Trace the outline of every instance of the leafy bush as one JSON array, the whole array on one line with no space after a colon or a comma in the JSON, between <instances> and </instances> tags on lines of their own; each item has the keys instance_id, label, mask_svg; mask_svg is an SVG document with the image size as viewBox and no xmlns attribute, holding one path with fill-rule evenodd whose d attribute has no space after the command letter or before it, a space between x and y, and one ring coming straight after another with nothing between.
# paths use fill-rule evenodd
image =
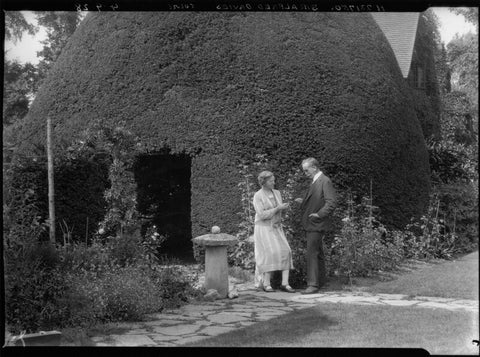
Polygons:
<instances>
[{"instance_id":1,"label":"leafy bush","mask_svg":"<svg viewBox=\"0 0 480 357\"><path fill-rule=\"evenodd\" d=\"M430 198L430 204L427 213L418 219L414 219L403 231L393 233L403 239L404 245L404 253L406 257L423 258L451 258L456 254L469 252L478 247L478 195L473 194L472 184L463 183L447 184L436 187Z\"/></svg>"},{"instance_id":2,"label":"leafy bush","mask_svg":"<svg viewBox=\"0 0 480 357\"><path fill-rule=\"evenodd\" d=\"M154 229L149 229L151 235L140 241L136 234L123 236L124 243L119 237L104 244L96 242L89 246L78 243L69 244L55 248L49 244L32 244L26 247L11 245L6 251L7 262L6 277L6 300L7 322L12 330L17 333L23 330L32 332L48 328L59 328L67 326L88 326L101 322L132 320L140 319L143 314L160 311L164 308L181 306L197 293L192 287L195 277L186 276L182 270L173 266L160 266L161 262L154 253L163 240ZM133 247L136 241L139 246Z\"/></svg>"},{"instance_id":3,"label":"leafy bush","mask_svg":"<svg viewBox=\"0 0 480 357\"><path fill-rule=\"evenodd\" d=\"M3 171L3 232L7 245L14 244L25 245L38 240L41 236L45 236L47 226L45 223L44 210L39 201L39 197L43 195L40 183L41 179L36 168L37 164L32 161L20 161Z\"/></svg>"},{"instance_id":4,"label":"leafy bush","mask_svg":"<svg viewBox=\"0 0 480 357\"><path fill-rule=\"evenodd\" d=\"M65 310L60 307L60 302L65 295L68 288L63 272L54 265L58 258L48 243L41 243L37 245L32 244L28 247L16 250L11 247L5 250L6 261L5 268L5 298L6 320L13 332L18 333L22 331L35 332L41 329L48 329L63 322L65 315Z\"/></svg>"},{"instance_id":5,"label":"leafy bush","mask_svg":"<svg viewBox=\"0 0 480 357\"><path fill-rule=\"evenodd\" d=\"M61 261L60 266L64 271L78 272L83 271L100 272L110 265L110 256L108 246L95 242L94 242L90 245L86 245L82 243L73 243L62 246L58 246L57 248L60 253L60 257Z\"/></svg>"},{"instance_id":6,"label":"leafy bush","mask_svg":"<svg viewBox=\"0 0 480 357\"><path fill-rule=\"evenodd\" d=\"M456 182L474 179L478 170L478 162L473 159L477 155L473 155L472 148L449 140L438 141L430 139L427 143L431 173L433 182L439 184L443 183L448 184Z\"/></svg>"},{"instance_id":7,"label":"leafy bush","mask_svg":"<svg viewBox=\"0 0 480 357\"><path fill-rule=\"evenodd\" d=\"M11 329L17 333L21 331L31 332L40 329L46 329L62 320L64 311L58 308L58 303L64 295L67 287L63 274L57 268L60 258L54 247L47 242L43 243L41 239L46 233L46 226L42 219L36 199L38 192L36 171L28 169L29 165L19 164L20 168L25 168L23 181L17 180L15 170L11 168L3 171L4 184L3 219L5 270L5 298L6 320Z\"/></svg>"},{"instance_id":8,"label":"leafy bush","mask_svg":"<svg viewBox=\"0 0 480 357\"><path fill-rule=\"evenodd\" d=\"M197 279L196 274L192 275L185 274L178 266L170 265L163 265L160 269L156 269L152 274L152 279L157 287L158 293L162 300L162 308L177 308L183 305L192 299L199 296L200 292L194 289L193 286Z\"/></svg>"},{"instance_id":9,"label":"leafy bush","mask_svg":"<svg viewBox=\"0 0 480 357\"><path fill-rule=\"evenodd\" d=\"M347 216L343 220L343 225L339 233L336 234L331 248L330 265L338 274L350 277L355 276L368 276L380 270L390 270L396 268L398 264L403 258L403 246L401 240L394 236L390 237L385 227L375 219L372 213L374 206L372 205L371 198L364 197L359 205L356 205L351 201ZM368 211L368 215L363 214Z\"/></svg>"},{"instance_id":10,"label":"leafy bush","mask_svg":"<svg viewBox=\"0 0 480 357\"><path fill-rule=\"evenodd\" d=\"M114 263L118 265L123 267L127 265L135 263L139 259L141 259L143 251L142 241L142 237L140 235L139 230L133 230L135 231L128 232L120 236L112 236L107 238L106 246L108 247L109 251L109 259Z\"/></svg>"},{"instance_id":11,"label":"leafy bush","mask_svg":"<svg viewBox=\"0 0 480 357\"><path fill-rule=\"evenodd\" d=\"M103 197L103 192L108 185L106 178L106 165L100 158L92 153L87 157L86 153L80 153L75 157L70 155L66 158L57 158L54 165L55 187L56 238L57 242L66 241L91 241L96 225L101 219L105 212L105 201ZM4 192L9 192L8 203L10 209L3 213L10 221L19 219L21 212L33 204L35 208L38 222L43 224L48 219L48 193L47 164L45 158L35 159L16 157L7 173L7 181L4 185ZM22 200L17 194L29 193L28 201ZM41 239L49 239L45 230ZM68 233L65 229L68 225Z\"/></svg>"},{"instance_id":12,"label":"leafy bush","mask_svg":"<svg viewBox=\"0 0 480 357\"><path fill-rule=\"evenodd\" d=\"M474 182L458 182L455 184L446 184L435 187L434 192L439 202L439 217L443 223L446 233L450 233L456 236L455 245L455 253L459 253L470 252L478 247L478 229L479 225L478 220L478 181Z\"/></svg>"},{"instance_id":13,"label":"leafy bush","mask_svg":"<svg viewBox=\"0 0 480 357\"><path fill-rule=\"evenodd\" d=\"M118 266L114 266L101 274L96 279L86 281L86 285L82 286L87 296L90 296L94 305L100 307L96 317L101 320L106 322L132 320L137 320L141 318L143 314L159 311L162 309L163 303L162 297L160 296L158 287L150 277L147 271L138 266L127 265L123 267Z\"/></svg>"}]
</instances>

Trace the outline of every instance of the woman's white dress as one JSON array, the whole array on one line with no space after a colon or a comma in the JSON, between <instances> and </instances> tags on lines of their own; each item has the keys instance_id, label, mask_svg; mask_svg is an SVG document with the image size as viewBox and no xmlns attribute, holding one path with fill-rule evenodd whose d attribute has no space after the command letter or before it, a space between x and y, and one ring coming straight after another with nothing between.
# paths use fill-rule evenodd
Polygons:
<instances>
[{"instance_id":1,"label":"woman's white dress","mask_svg":"<svg viewBox=\"0 0 480 357\"><path fill-rule=\"evenodd\" d=\"M254 244L256 268L260 274L278 270L288 270L293 269L293 263L291 250L286 238L281 222L281 210L274 214L274 209L277 205L282 204L282 198L279 190L273 190L273 196L269 198L264 190L262 189L255 193L253 200L253 204L256 212L255 216L254 237Z\"/></svg>"}]
</instances>

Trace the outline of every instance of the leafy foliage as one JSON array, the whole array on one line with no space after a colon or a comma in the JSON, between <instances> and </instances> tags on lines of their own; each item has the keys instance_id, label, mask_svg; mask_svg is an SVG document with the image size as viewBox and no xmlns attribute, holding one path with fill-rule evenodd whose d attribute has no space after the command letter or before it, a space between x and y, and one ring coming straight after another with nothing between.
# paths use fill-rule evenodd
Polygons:
<instances>
[{"instance_id":1,"label":"leafy foliage","mask_svg":"<svg viewBox=\"0 0 480 357\"><path fill-rule=\"evenodd\" d=\"M455 8L449 8L449 10L458 15L460 15L464 16L466 20L476 26L476 27L478 31L478 7L474 7L464 8L463 7L457 8L453 7Z\"/></svg>"},{"instance_id":2,"label":"leafy foliage","mask_svg":"<svg viewBox=\"0 0 480 357\"><path fill-rule=\"evenodd\" d=\"M451 234L455 236L454 249L455 254L470 252L478 247L478 179L477 181L457 182L450 184L439 185L434 189L433 196L439 202L438 207L439 211L438 215L440 223L444 226L442 229L444 234Z\"/></svg>"},{"instance_id":3,"label":"leafy foliage","mask_svg":"<svg viewBox=\"0 0 480 357\"><path fill-rule=\"evenodd\" d=\"M24 15L19 11L5 11L5 36L6 40L12 41L15 43L19 40L21 40L25 31L32 35L36 33L37 29L25 19Z\"/></svg>"},{"instance_id":4,"label":"leafy foliage","mask_svg":"<svg viewBox=\"0 0 480 357\"><path fill-rule=\"evenodd\" d=\"M449 42L447 46L448 52L448 59L452 69L452 88L466 93L469 99L478 111L478 34L468 33L461 36L457 36Z\"/></svg>"},{"instance_id":5,"label":"leafy foliage","mask_svg":"<svg viewBox=\"0 0 480 357\"><path fill-rule=\"evenodd\" d=\"M432 177L432 181L435 183L449 183L474 179L478 168L478 162L472 154L474 152L473 148L447 140L441 141L430 140L428 143L430 165Z\"/></svg>"},{"instance_id":6,"label":"leafy foliage","mask_svg":"<svg viewBox=\"0 0 480 357\"><path fill-rule=\"evenodd\" d=\"M28 111L30 101L36 91L36 85L38 78L38 73L36 67L29 63L21 64L18 62L6 59L4 69L4 85L3 108L3 126L12 124L25 116Z\"/></svg>"},{"instance_id":7,"label":"leafy foliage","mask_svg":"<svg viewBox=\"0 0 480 357\"><path fill-rule=\"evenodd\" d=\"M402 243L400 240L388 236L387 230L374 216L374 210L378 208L372 205L372 196L368 197L363 197L361 203L356 205L351 194L349 194L345 216L342 220L342 228L335 236L331 248L329 260L330 272L350 277L355 276L368 276L382 270L390 270L395 269L403 258Z\"/></svg>"},{"instance_id":8,"label":"leafy foliage","mask_svg":"<svg viewBox=\"0 0 480 357\"><path fill-rule=\"evenodd\" d=\"M439 87L441 102L443 102L443 96L447 93L451 92L451 69L447 61L447 51L444 43L442 42L439 46L438 44L434 53L435 57L435 65L437 77L437 82L439 83Z\"/></svg>"},{"instance_id":9,"label":"leafy foliage","mask_svg":"<svg viewBox=\"0 0 480 357\"><path fill-rule=\"evenodd\" d=\"M38 174L38 167L30 167L24 163L19 163L22 174L17 176L15 166L11 166L3 171L3 231L6 244L17 244L21 246L27 246L30 242L38 240L46 230L44 222L44 210L37 198L42 195L39 189L40 185L38 183L41 179Z\"/></svg>"},{"instance_id":10,"label":"leafy foliage","mask_svg":"<svg viewBox=\"0 0 480 357\"><path fill-rule=\"evenodd\" d=\"M6 317L7 323L12 330L18 333L23 330L29 332L33 332L50 329L61 324L65 316L65 311L60 303L67 289L64 272L54 268L42 268L37 260L30 259L24 262L12 260L15 259L7 254L6 258L7 262L5 273L5 301Z\"/></svg>"},{"instance_id":11,"label":"leafy foliage","mask_svg":"<svg viewBox=\"0 0 480 357\"><path fill-rule=\"evenodd\" d=\"M198 293L192 288L195 277L185 275L183 271L167 262L152 258L150 252L161 244L162 238L150 244L128 244L124 242L137 242L137 237L125 237L123 242L111 241L104 244L96 242L89 246L76 243L55 247L49 244L31 243L28 249L12 244L6 248L6 301L7 323L12 332L18 333L22 331L35 332L41 329L50 329L71 326L89 326L103 322L119 321L140 319L144 314L160 311L164 308L179 307Z\"/></svg>"},{"instance_id":12,"label":"leafy foliage","mask_svg":"<svg viewBox=\"0 0 480 357\"><path fill-rule=\"evenodd\" d=\"M469 146L471 145L475 145L478 137L478 130L475 124L475 120L476 114L472 103L464 92L458 91L453 91L444 95L443 98L444 107L441 119L442 138L445 140L449 140L461 144Z\"/></svg>"},{"instance_id":13,"label":"leafy foliage","mask_svg":"<svg viewBox=\"0 0 480 357\"><path fill-rule=\"evenodd\" d=\"M104 196L107 206L107 211L103 220L99 224L99 229L97 233L104 237L111 235L122 235L124 229L137 229L140 223L136 207L136 184L133 172L134 159L138 151L137 138L119 122L115 127L110 127L100 120L96 120L87 128L82 133L81 138L74 142L68 149L69 153L86 151L101 152L107 156L109 164L108 178L110 182L110 186L106 190Z\"/></svg>"},{"instance_id":14,"label":"leafy foliage","mask_svg":"<svg viewBox=\"0 0 480 357\"><path fill-rule=\"evenodd\" d=\"M91 157L82 154L74 157L57 159L54 166L56 205L56 212L57 236L57 242L90 241L97 229L97 225L103 218L106 211L106 204L103 193L108 186L108 180L105 162L102 157L95 155ZM10 222L18 218L25 206L21 198L21 192L27 192L30 200L36 208L38 222L43 224L48 219L47 192L48 188L47 173L47 164L45 158L26 158L16 157L10 166L8 175L12 175L4 189L12 193L8 209L4 214Z\"/></svg>"},{"instance_id":15,"label":"leafy foliage","mask_svg":"<svg viewBox=\"0 0 480 357\"><path fill-rule=\"evenodd\" d=\"M15 60L5 60L4 80L3 125L10 125L17 122L27 114L30 102L35 96L42 82L58 56L82 19L82 15L78 12L36 12L39 27L28 22L23 13L18 11L5 11L5 29L6 39L15 43L20 40L25 32L35 35L40 27L46 28L47 38L42 41L43 47L38 54L40 60L38 66L30 63L21 64Z\"/></svg>"}]
</instances>

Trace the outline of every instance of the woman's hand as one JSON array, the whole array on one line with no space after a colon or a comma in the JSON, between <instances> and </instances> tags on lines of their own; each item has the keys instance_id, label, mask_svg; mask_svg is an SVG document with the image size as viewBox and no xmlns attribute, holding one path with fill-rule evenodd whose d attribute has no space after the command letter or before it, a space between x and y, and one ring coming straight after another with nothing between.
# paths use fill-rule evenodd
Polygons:
<instances>
[{"instance_id":1,"label":"woman's hand","mask_svg":"<svg viewBox=\"0 0 480 357\"><path fill-rule=\"evenodd\" d=\"M280 210L284 210L289 208L289 204L287 203L283 203L279 205L278 208Z\"/></svg>"}]
</instances>

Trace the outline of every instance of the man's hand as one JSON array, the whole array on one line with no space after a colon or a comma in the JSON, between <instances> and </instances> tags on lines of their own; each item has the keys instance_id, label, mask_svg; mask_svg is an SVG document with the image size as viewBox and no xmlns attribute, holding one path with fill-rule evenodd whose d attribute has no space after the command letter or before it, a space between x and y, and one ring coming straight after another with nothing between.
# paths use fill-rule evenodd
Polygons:
<instances>
[{"instance_id":1,"label":"man's hand","mask_svg":"<svg viewBox=\"0 0 480 357\"><path fill-rule=\"evenodd\" d=\"M299 204L303 203L303 199L301 198L297 198L293 201Z\"/></svg>"}]
</instances>

